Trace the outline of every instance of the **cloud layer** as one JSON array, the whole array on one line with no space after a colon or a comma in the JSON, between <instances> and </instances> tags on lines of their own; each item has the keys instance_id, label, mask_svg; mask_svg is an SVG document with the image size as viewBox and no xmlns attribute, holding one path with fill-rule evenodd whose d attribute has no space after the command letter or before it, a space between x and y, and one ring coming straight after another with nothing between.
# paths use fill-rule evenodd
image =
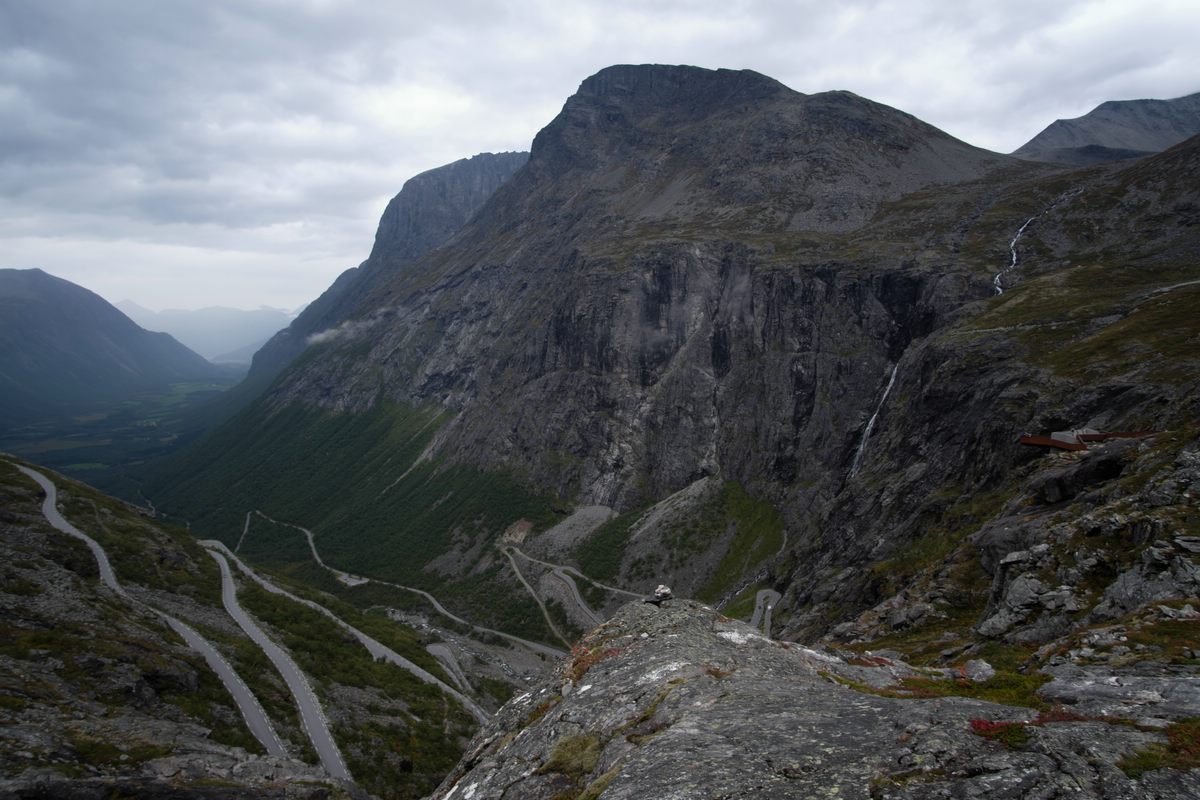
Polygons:
<instances>
[{"instance_id":1,"label":"cloud layer","mask_svg":"<svg viewBox=\"0 0 1200 800\"><path fill-rule=\"evenodd\" d=\"M118 300L126 297L148 307L298 305L315 297L342 270L365 258L385 201L413 174L476 152L524 149L584 77L609 64L654 62L757 69L804 93L844 88L908 111L976 145L1012 151L1056 118L1078 116L1106 99L1179 96L1200 89L1200 7L1191 1L1148 4L1094 0L975 2L856 0L841 3L756 0L637 2L381 2L322 0L10 0L0 5L0 267L41 267Z\"/></svg>"}]
</instances>

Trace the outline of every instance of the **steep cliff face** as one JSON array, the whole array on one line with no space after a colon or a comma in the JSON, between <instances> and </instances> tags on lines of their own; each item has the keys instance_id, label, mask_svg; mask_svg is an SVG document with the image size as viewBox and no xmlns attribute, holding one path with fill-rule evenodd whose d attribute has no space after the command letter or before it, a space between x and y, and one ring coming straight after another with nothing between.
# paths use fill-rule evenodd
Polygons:
<instances>
[{"instance_id":1,"label":"steep cliff face","mask_svg":"<svg viewBox=\"0 0 1200 800\"><path fill-rule=\"evenodd\" d=\"M312 526L344 568L382 570L394 580L496 580L505 563L491 543L522 517L539 532L562 516L563 504L603 505L627 514L590 533L528 542L534 554L560 553L640 591L668 578L682 593L741 603L769 584L785 594L778 616L790 637L816 637L899 594L924 568L934 569L980 526L1022 493L1030 453L1013 442L1018 433L1077 426L1156 430L1177 426L1193 412L1196 321L1185 313L1197 277L1196 140L1141 162L1070 171L979 151L892 109L843 93L803 96L755 73L647 66L610 68L587 80L535 141L530 158L452 239L422 257L381 269L337 306L309 347L241 422L215 434L182 470L160 476L168 501L204 525L218 517L227 537L253 502ZM514 501L472 506L495 491ZM587 563L583 549L610 550ZM337 448L353 441L352 459Z\"/></svg>"},{"instance_id":2,"label":"steep cliff face","mask_svg":"<svg viewBox=\"0 0 1200 800\"><path fill-rule=\"evenodd\" d=\"M1021 166L952 139L909 116L841 92L805 97L755 73L668 67L616 67L588 79L535 141L530 163L503 187L453 243L400 272L360 301L350 318L273 391L272 402L361 411L385 397L415 406L434 402L457 413L435 443L441 455L528 474L530 482L572 499L631 507L718 472L752 484L820 482L841 461L892 356L966 298L984 295L984 277L968 266L935 271L913 263L876 264L877 254L851 260L852 238L886 202L928 186L974 180Z\"/></svg>"},{"instance_id":3,"label":"steep cliff face","mask_svg":"<svg viewBox=\"0 0 1200 800\"><path fill-rule=\"evenodd\" d=\"M1136 604L1107 602L1108 594L1129 595L1128 583L1155 582L1131 567L1151 545L1172 551L1171 538L1197 535L1196 520L1186 512L1192 477L1182 452L1194 447L1200 361L1193 308L1199 280L1195 182L1200 141L1194 139L1160 155L1121 169L1069 174L1063 195L1030 224L1020 242L1021 261L1016 272L1025 281L911 347L898 361L895 384L879 414L860 470L793 540L798 550L776 576L795 615L786 623L788 637L812 638L874 604L876 612L840 629L840 636L889 636L913 629L945 633L944 649L971 644L975 625L985 637L1041 646L1086 627L1134 611ZM1165 432L1109 457L1100 452L1062 458L1017 443L1018 434L1083 427L1113 431ZM982 624L1001 610L1009 582L1036 575L1046 591L1069 587L1070 611L1050 600L1041 624L1041 603L1035 599L1005 623ZM1181 545L1180 572L1143 596L1157 600L1181 600L1196 595L1193 559ZM1029 570L999 566L1005 557L1037 545L1056 554ZM1066 544L1088 538L1084 530L1105 531L1090 542L1103 556L1079 569ZM1062 481L1055 470L1089 474L1088 457L1110 466L1092 478L1066 479L1071 491L1046 490L1047 482ZM1139 524L1161 532L1159 544L1135 532ZM1089 521L1110 519L1109 528Z\"/></svg>"},{"instance_id":4,"label":"steep cliff face","mask_svg":"<svg viewBox=\"0 0 1200 800\"><path fill-rule=\"evenodd\" d=\"M380 221L370 257L359 266L345 271L285 329L276 334L256 353L247 380L231 394L230 408L241 407L258 396L291 361L307 347L309 337L343 321L363 295L368 294L381 278L444 243L467 222L492 194L527 161L527 152L484 153L424 172L410 179L388 204Z\"/></svg>"}]
</instances>

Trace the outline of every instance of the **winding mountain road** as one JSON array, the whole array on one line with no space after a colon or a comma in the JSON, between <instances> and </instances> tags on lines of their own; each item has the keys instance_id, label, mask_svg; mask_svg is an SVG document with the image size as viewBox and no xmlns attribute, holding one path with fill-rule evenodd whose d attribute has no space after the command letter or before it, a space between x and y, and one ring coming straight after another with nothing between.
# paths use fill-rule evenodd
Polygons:
<instances>
[{"instance_id":1,"label":"winding mountain road","mask_svg":"<svg viewBox=\"0 0 1200 800\"><path fill-rule=\"evenodd\" d=\"M569 573L600 588L613 593L627 596L636 599L645 599L646 595L614 587L595 580L584 574L573 566L557 564L538 559L527 554L514 545L509 545L517 554L528 560L564 573Z\"/></svg>"},{"instance_id":2,"label":"winding mountain road","mask_svg":"<svg viewBox=\"0 0 1200 800\"><path fill-rule=\"evenodd\" d=\"M490 715L468 697L424 669L367 634L354 627L317 602L300 597L280 587L259 575L228 549L222 542L215 540L204 540L199 543L211 551L216 551L233 561L240 571L267 591L282 596L324 615L360 642L373 658L384 660L409 672L423 682L435 686L459 702L483 725L491 719Z\"/></svg>"},{"instance_id":3,"label":"winding mountain road","mask_svg":"<svg viewBox=\"0 0 1200 800\"><path fill-rule=\"evenodd\" d=\"M312 553L316 562L344 583L347 578L353 581L350 585L372 583L416 594L427 600L439 614L457 623L483 633L494 635L548 657L557 658L567 655L566 651L528 640L498 630L476 625L446 609L433 595L426 591L383 580L350 575L327 565L320 558L315 546L311 531L289 523L279 522L258 511L254 512L272 522L290 527L305 533Z\"/></svg>"},{"instance_id":4,"label":"winding mountain road","mask_svg":"<svg viewBox=\"0 0 1200 800\"><path fill-rule=\"evenodd\" d=\"M520 583L524 586L539 608L549 628L554 634L566 647L570 648L571 644L556 625L542 599L521 572L510 550L505 548L503 551Z\"/></svg>"},{"instance_id":5,"label":"winding mountain road","mask_svg":"<svg viewBox=\"0 0 1200 800\"><path fill-rule=\"evenodd\" d=\"M428 601L438 613L455 622L479 632L496 636L525 647L533 651L553 658L557 658L567 655L567 651L562 650L536 642L524 639L502 631L474 624L458 616L444 607L433 595L423 590L375 579L368 579L370 582L418 594Z\"/></svg>"},{"instance_id":6,"label":"winding mountain road","mask_svg":"<svg viewBox=\"0 0 1200 800\"><path fill-rule=\"evenodd\" d=\"M368 579L338 570L326 564L321 558L315 546L314 536L311 530L294 524L280 521L273 518L256 509L252 512L248 512L244 529L235 551L239 550L249 529L251 514L256 515L274 524L300 531L305 537L314 560L319 566L333 574L339 581L348 586L355 586L367 583Z\"/></svg>"},{"instance_id":7,"label":"winding mountain road","mask_svg":"<svg viewBox=\"0 0 1200 800\"><path fill-rule=\"evenodd\" d=\"M593 610L584 599L579 591L577 583L570 573L594 585L611 592L639 599L645 596L598 583L571 566L556 564L532 557L527 554L514 545L508 545L505 550L516 554L529 561L550 568L554 576L567 587L580 611L592 621L593 625L599 625L605 621L604 617Z\"/></svg>"},{"instance_id":8,"label":"winding mountain road","mask_svg":"<svg viewBox=\"0 0 1200 800\"><path fill-rule=\"evenodd\" d=\"M758 592L756 596L756 605L750 623L752 627L759 628L761 622L761 629L764 635L770 638L772 611L781 598L780 594L773 590L765 589Z\"/></svg>"},{"instance_id":9,"label":"winding mountain road","mask_svg":"<svg viewBox=\"0 0 1200 800\"><path fill-rule=\"evenodd\" d=\"M270 755L284 757L288 754L264 709L240 677L214 646L184 622L130 596L120 584L103 547L96 541L72 525L57 511L57 489L54 483L41 473L23 466L13 464L17 469L35 481L43 490L46 496L42 506L43 515L54 528L85 543L97 561L101 581L113 591L133 604L154 613L182 638L186 644L201 655L226 688L251 732Z\"/></svg>"},{"instance_id":10,"label":"winding mountain road","mask_svg":"<svg viewBox=\"0 0 1200 800\"><path fill-rule=\"evenodd\" d=\"M431 643L424 648L442 664L450 678L454 681L463 692L475 692L452 649L443 643Z\"/></svg>"},{"instance_id":11,"label":"winding mountain road","mask_svg":"<svg viewBox=\"0 0 1200 800\"><path fill-rule=\"evenodd\" d=\"M325 770L334 778L352 781L339 749L332 735L322 709L307 678L287 652L272 640L266 634L239 605L236 595L236 586L227 560L222 552L209 548L208 553L216 560L222 574L222 597L226 610L244 631L263 651L284 679L295 700L305 730Z\"/></svg>"}]
</instances>

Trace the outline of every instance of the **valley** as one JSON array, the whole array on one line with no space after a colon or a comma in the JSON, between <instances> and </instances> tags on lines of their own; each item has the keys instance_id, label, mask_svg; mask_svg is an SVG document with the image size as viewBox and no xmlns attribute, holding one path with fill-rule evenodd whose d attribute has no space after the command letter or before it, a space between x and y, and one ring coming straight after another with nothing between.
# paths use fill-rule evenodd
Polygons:
<instances>
[{"instance_id":1,"label":"valley","mask_svg":"<svg viewBox=\"0 0 1200 800\"><path fill-rule=\"evenodd\" d=\"M386 206L370 254L259 350L244 381L222 393L223 378L164 384L56 429L33 420L0 438L5 559L4 752L18 755L3 777L18 792L69 781L132 793L216 785L231 796L497 798L806 797L826 788L847 797L1195 797L1200 669L1200 137L1184 135L1193 97L1173 101L1167 125L1138 104L1096 110L1144 127L1145 150L1051 137L1011 157L974 147L900 111L845 91L801 94L756 71L622 64L588 77L523 153L481 154L414 176ZM1069 451L1033 447L1024 440L1111 431ZM118 501L70 478L94 476ZM674 597L648 603L661 583Z\"/></svg>"}]
</instances>

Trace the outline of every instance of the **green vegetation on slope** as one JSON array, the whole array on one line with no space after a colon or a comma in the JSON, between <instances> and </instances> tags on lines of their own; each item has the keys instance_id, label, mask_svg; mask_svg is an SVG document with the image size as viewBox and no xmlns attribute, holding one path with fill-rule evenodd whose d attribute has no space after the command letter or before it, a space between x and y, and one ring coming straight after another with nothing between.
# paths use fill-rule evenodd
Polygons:
<instances>
[{"instance_id":1,"label":"green vegetation on slope","mask_svg":"<svg viewBox=\"0 0 1200 800\"><path fill-rule=\"evenodd\" d=\"M174 526L151 521L137 510L86 485L58 480L60 505L65 517L94 538L105 550L119 579L124 583L140 584L153 589L184 596L213 607L221 608L220 574L216 564L187 532Z\"/></svg>"},{"instance_id":2,"label":"green vegetation on slope","mask_svg":"<svg viewBox=\"0 0 1200 800\"><path fill-rule=\"evenodd\" d=\"M584 574L599 581L614 581L619 573L625 547L633 527L646 509L641 508L615 517L607 521L577 546L574 556Z\"/></svg>"},{"instance_id":3,"label":"green vegetation on slope","mask_svg":"<svg viewBox=\"0 0 1200 800\"><path fill-rule=\"evenodd\" d=\"M276 631L301 668L314 680L322 702L335 709L333 730L356 782L373 794L386 798L422 797L431 791L461 756L462 742L473 726L471 718L437 688L423 683L406 671L388 663L375 661L360 643L323 614L252 585L240 590L239 597L245 608Z\"/></svg>"},{"instance_id":4,"label":"green vegetation on slope","mask_svg":"<svg viewBox=\"0 0 1200 800\"><path fill-rule=\"evenodd\" d=\"M783 543L783 522L776 509L770 503L751 497L739 483L731 481L725 483L703 503L687 507L679 513L669 512L659 524L666 560L659 568L664 574L680 570L692 559L705 556L719 549L722 555L696 593L697 598L711 602L717 600L778 551ZM574 556L584 574L601 581L616 581L630 535L647 510L640 508L609 520L575 548ZM654 575L654 568L644 556L631 566L632 578L642 578Z\"/></svg>"},{"instance_id":5,"label":"green vegetation on slope","mask_svg":"<svg viewBox=\"0 0 1200 800\"><path fill-rule=\"evenodd\" d=\"M1018 327L1030 361L1066 377L1085 379L1099 375L1115 375L1146 369L1149 379L1176 384L1194 378L1200 355L1196 343L1200 337L1200 316L1194 312L1200 297L1200 284L1183 285L1200 279L1200 267L1195 263L1141 264L1122 262L1116 264L1092 263L1076 266L1028 281L992 301L988 310L971 322L971 327L983 331L997 327Z\"/></svg>"},{"instance_id":6,"label":"green vegetation on slope","mask_svg":"<svg viewBox=\"0 0 1200 800\"><path fill-rule=\"evenodd\" d=\"M752 498L737 482L727 482L722 488L720 500L725 530L731 532L725 553L705 585L696 593L700 600L715 601L732 588L740 580L778 551L783 543L783 523L778 511L770 503Z\"/></svg>"},{"instance_id":7,"label":"green vegetation on slope","mask_svg":"<svg viewBox=\"0 0 1200 800\"><path fill-rule=\"evenodd\" d=\"M362 414L336 413L292 407L271 415L261 406L254 406L208 436L159 472L148 491L172 513L188 518L194 530L235 545L242 531L246 512L257 509L278 520L312 529L323 559L341 569L428 588L436 581L422 570L430 560L460 545L464 552L480 541L490 541L517 519L526 518L541 528L557 519L555 504L548 498L531 495L508 476L430 461L414 463L445 418L438 409L413 409L394 404L380 404ZM301 536L290 529L265 526L258 517L241 552L277 564L308 559Z\"/></svg>"}]
</instances>

